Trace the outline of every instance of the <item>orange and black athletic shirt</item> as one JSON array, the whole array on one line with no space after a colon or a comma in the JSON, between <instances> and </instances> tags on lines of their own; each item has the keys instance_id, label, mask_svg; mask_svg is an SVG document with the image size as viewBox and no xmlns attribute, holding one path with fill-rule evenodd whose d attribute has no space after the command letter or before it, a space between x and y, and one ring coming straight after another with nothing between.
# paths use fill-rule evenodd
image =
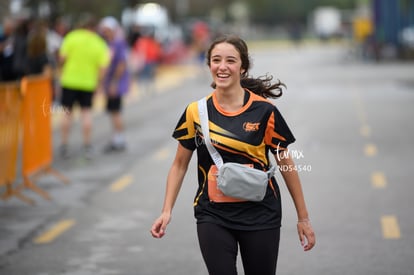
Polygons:
<instances>
[{"instance_id":1,"label":"orange and black athletic shirt","mask_svg":"<svg viewBox=\"0 0 414 275\"><path fill-rule=\"evenodd\" d=\"M289 144L296 141L284 119L272 102L247 90L245 94L244 105L238 112L230 113L222 109L217 102L215 92L207 97L207 105L209 120L210 136L212 143L222 157L224 162L235 162L252 165L257 169L267 170L270 164L269 152L274 153L286 149ZM237 230L260 230L281 227L281 202L279 188L274 177L272 178L263 201L259 202L215 202L209 198L207 176L214 163L204 143L198 111L198 102L192 102L187 107L174 130L173 137L179 141L183 147L193 151L197 149L198 165L198 189L194 201L194 212L197 223L213 223Z\"/></svg>"}]
</instances>

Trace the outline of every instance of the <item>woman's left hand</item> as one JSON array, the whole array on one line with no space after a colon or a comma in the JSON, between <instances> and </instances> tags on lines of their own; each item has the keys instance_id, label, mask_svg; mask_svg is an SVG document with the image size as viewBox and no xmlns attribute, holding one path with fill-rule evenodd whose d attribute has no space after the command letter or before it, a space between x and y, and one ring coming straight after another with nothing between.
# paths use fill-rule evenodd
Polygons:
<instances>
[{"instance_id":1,"label":"woman's left hand","mask_svg":"<svg viewBox=\"0 0 414 275\"><path fill-rule=\"evenodd\" d=\"M307 251L311 250L314 246L316 241L315 238L315 234L313 230L312 226L309 220L305 220L303 221L299 221L297 224L297 228L300 241L304 249L304 251Z\"/></svg>"}]
</instances>

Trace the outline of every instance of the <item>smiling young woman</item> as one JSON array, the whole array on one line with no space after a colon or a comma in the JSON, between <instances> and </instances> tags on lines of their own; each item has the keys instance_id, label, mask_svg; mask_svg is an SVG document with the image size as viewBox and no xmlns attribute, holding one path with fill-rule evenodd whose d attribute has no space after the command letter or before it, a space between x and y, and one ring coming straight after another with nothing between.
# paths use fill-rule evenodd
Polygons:
<instances>
[{"instance_id":1,"label":"smiling young woman","mask_svg":"<svg viewBox=\"0 0 414 275\"><path fill-rule=\"evenodd\" d=\"M217 170L203 140L204 136L201 130L197 101L189 104L178 122L173 135L179 141L176 155L168 175L163 209L161 214L152 225L151 234L156 238L162 238L171 219L172 211L193 153L197 150L198 164L198 187L194 202L194 211L197 222L197 231L201 252L209 273L213 275L230 275L237 274L236 261L239 248L245 274L275 275L276 270L279 246L281 219L281 201L279 187L274 176L270 179L264 199L259 202L236 200L223 194L217 195L216 176ZM271 75L257 78L249 77L250 61L246 43L238 36L223 36L214 41L207 52L207 61L212 77L214 91L206 97L210 134L213 145L226 162L235 162L248 165L264 171L268 170L271 164L269 153L273 154L278 166L294 166L293 159L286 154L281 158L279 154L286 152L289 144L293 143L295 139L283 117L274 104L266 98L280 98L284 85L279 81L273 84ZM295 205L298 218L297 228L300 241L305 251L311 250L315 243L315 237L309 218L297 170L291 170L280 170Z\"/></svg>"},{"instance_id":2,"label":"smiling young woman","mask_svg":"<svg viewBox=\"0 0 414 275\"><path fill-rule=\"evenodd\" d=\"M244 91L240 84L241 75L244 71L241 66L242 64L239 52L235 48L233 45L226 43L218 44L211 50L210 67L211 74L216 88L216 92L220 102L221 107L229 111L234 111L240 109L243 105Z\"/></svg>"}]
</instances>

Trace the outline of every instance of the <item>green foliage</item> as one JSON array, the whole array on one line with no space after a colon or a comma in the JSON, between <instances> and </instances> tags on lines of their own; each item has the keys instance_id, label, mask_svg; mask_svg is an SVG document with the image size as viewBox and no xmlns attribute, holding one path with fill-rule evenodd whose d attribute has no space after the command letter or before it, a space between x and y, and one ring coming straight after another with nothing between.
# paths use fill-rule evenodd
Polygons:
<instances>
[{"instance_id":1,"label":"green foliage","mask_svg":"<svg viewBox=\"0 0 414 275\"><path fill-rule=\"evenodd\" d=\"M189 8L187 17L197 16L208 17L212 8L222 8L225 14L228 8L233 2L238 1L244 2L248 7L250 14L250 20L255 23L260 23L272 25L293 21L306 22L308 15L315 7L325 5L334 6L343 9L351 9L358 3L372 0L212 0L208 1L202 0L188 0ZM74 19L80 14L86 12L92 13L99 17L101 16L112 15L119 18L123 9L126 7L145 2L156 2L166 6L169 10L172 17L176 19L176 4L178 0L77 0L25 0L26 6L30 7L34 10L43 2L48 2L52 9L52 17L58 15L66 15ZM403 1L412 1L410 0L400 0Z\"/></svg>"},{"instance_id":2,"label":"green foliage","mask_svg":"<svg viewBox=\"0 0 414 275\"><path fill-rule=\"evenodd\" d=\"M354 7L357 1L358 0L246 0L245 2L247 3L251 12L251 20L258 23L273 24L294 21L306 22L308 14L317 6L333 6L342 9L349 9Z\"/></svg>"}]
</instances>

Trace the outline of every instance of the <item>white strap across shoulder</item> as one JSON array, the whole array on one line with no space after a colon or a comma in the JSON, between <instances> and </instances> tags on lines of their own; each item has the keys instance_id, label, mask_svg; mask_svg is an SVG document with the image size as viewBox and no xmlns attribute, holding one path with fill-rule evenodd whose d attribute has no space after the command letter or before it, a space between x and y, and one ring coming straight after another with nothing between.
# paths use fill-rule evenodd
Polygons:
<instances>
[{"instance_id":1,"label":"white strap across shoulder","mask_svg":"<svg viewBox=\"0 0 414 275\"><path fill-rule=\"evenodd\" d=\"M198 108L201 126L205 144L209 152L211 157L217 168L218 169L220 169L223 165L224 164L223 160L221 156L212 144L211 141L209 133L209 123L207 105L206 98L204 97L198 101ZM271 178L274 174L275 170L275 166L271 166L269 170L266 173L268 174L268 178Z\"/></svg>"},{"instance_id":2,"label":"white strap across shoulder","mask_svg":"<svg viewBox=\"0 0 414 275\"><path fill-rule=\"evenodd\" d=\"M223 166L223 160L221 156L211 143L209 132L209 123L207 105L206 98L204 97L198 101L198 109L200 118L200 122L204 138L204 141L207 148L218 170L219 169Z\"/></svg>"}]
</instances>

